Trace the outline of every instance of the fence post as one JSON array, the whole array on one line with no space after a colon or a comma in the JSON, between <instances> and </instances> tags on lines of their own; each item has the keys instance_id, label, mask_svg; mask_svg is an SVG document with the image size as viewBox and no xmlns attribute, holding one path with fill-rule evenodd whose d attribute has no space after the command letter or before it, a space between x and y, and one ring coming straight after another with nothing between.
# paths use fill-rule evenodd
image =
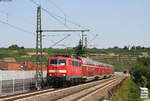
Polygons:
<instances>
[{"instance_id":1,"label":"fence post","mask_svg":"<svg viewBox=\"0 0 150 101\"><path fill-rule=\"evenodd\" d=\"M23 90L22 88L23 91L21 92L24 92L24 79L22 79L22 84L23 82L22 86L23 84Z\"/></svg>"},{"instance_id":2,"label":"fence post","mask_svg":"<svg viewBox=\"0 0 150 101\"><path fill-rule=\"evenodd\" d=\"M30 85L31 83L30 88L32 88L33 80L33 72L32 70L31 75L32 75L30 81L31 79L30 83Z\"/></svg>"},{"instance_id":3,"label":"fence post","mask_svg":"<svg viewBox=\"0 0 150 101\"><path fill-rule=\"evenodd\" d=\"M14 90L14 88L15 84L14 85L15 81L14 83L14 77L13 80L13 95L14 93L15 88Z\"/></svg>"},{"instance_id":4,"label":"fence post","mask_svg":"<svg viewBox=\"0 0 150 101\"><path fill-rule=\"evenodd\" d=\"M0 95L2 95L2 78L0 81Z\"/></svg>"},{"instance_id":5,"label":"fence post","mask_svg":"<svg viewBox=\"0 0 150 101\"><path fill-rule=\"evenodd\" d=\"M2 73L0 73L0 96L2 93ZM0 72L1 72L1 71L0 70Z\"/></svg>"}]
</instances>

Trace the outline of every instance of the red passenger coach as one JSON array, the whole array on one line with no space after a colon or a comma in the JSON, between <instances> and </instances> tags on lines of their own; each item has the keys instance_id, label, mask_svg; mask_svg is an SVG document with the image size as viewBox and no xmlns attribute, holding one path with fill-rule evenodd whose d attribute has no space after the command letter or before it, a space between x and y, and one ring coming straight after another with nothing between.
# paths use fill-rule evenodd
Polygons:
<instances>
[{"instance_id":1,"label":"red passenger coach","mask_svg":"<svg viewBox=\"0 0 150 101\"><path fill-rule=\"evenodd\" d=\"M88 58L82 58L84 57L78 58L66 57L60 56L62 57L49 57L48 59L47 76L47 81L48 85L57 86L61 86L65 84L69 85L76 84L83 82L92 80L101 78L108 77L112 75L113 75L114 71L113 67L110 65L105 64L94 61Z\"/></svg>"}]
</instances>

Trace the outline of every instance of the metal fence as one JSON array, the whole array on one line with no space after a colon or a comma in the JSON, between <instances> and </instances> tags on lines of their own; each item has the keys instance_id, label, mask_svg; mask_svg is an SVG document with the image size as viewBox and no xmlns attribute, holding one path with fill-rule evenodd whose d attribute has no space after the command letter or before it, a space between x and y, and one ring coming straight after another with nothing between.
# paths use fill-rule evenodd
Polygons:
<instances>
[{"instance_id":1,"label":"metal fence","mask_svg":"<svg viewBox=\"0 0 150 101\"><path fill-rule=\"evenodd\" d=\"M13 94L25 92L31 90L31 87L32 89L34 85L35 87L34 83L35 85L35 77L36 71L0 71L0 96L8 95ZM43 77L46 77L46 72L47 71L43 72Z\"/></svg>"}]
</instances>

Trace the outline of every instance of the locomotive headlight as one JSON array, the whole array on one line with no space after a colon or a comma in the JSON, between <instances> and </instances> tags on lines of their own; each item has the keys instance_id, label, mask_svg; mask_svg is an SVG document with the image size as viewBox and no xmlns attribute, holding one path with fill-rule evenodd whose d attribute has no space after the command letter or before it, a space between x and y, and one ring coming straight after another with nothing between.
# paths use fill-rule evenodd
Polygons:
<instances>
[{"instance_id":1,"label":"locomotive headlight","mask_svg":"<svg viewBox=\"0 0 150 101\"><path fill-rule=\"evenodd\" d=\"M63 76L66 76L66 74L63 74Z\"/></svg>"}]
</instances>

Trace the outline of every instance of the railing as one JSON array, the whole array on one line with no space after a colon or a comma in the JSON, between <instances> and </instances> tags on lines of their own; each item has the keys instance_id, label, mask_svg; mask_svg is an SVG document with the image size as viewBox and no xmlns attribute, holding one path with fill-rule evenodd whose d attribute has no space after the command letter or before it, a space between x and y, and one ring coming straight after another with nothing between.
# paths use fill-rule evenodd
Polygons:
<instances>
[{"instance_id":1,"label":"railing","mask_svg":"<svg viewBox=\"0 0 150 101\"><path fill-rule=\"evenodd\" d=\"M34 89L35 84L34 86L35 82L35 77L36 71L0 71L0 96L3 96L13 94L21 93L31 90L33 87ZM43 72L43 77L46 77L46 71Z\"/></svg>"}]
</instances>

